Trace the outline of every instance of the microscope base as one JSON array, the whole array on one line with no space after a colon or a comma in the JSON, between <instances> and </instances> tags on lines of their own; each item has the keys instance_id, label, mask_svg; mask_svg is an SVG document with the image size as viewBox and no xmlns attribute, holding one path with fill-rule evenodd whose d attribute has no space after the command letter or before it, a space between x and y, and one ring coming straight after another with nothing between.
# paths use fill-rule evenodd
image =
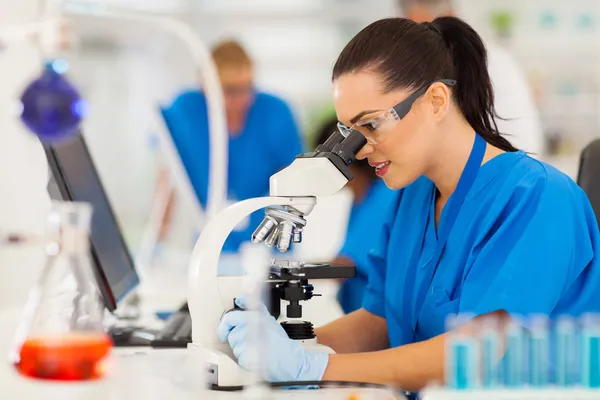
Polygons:
<instances>
[{"instance_id":1,"label":"microscope base","mask_svg":"<svg viewBox=\"0 0 600 400\"><path fill-rule=\"evenodd\" d=\"M188 350L192 359L197 359L197 361L205 363L206 367L206 381L210 389L226 391L238 390L242 388L247 379L246 378L247 373L239 367L228 344L224 343L217 344L210 348L204 348L193 343L189 343Z\"/></svg>"},{"instance_id":2,"label":"microscope base","mask_svg":"<svg viewBox=\"0 0 600 400\"><path fill-rule=\"evenodd\" d=\"M199 360L203 360L207 366L207 382L212 390L229 391L241 390L250 377L249 374L238 365L228 344L224 343L216 345L212 348L208 349L189 343L188 350L192 356L197 355ZM317 343L315 339L301 341L303 346L310 351L318 351L333 354L334 352L331 348Z\"/></svg>"}]
</instances>

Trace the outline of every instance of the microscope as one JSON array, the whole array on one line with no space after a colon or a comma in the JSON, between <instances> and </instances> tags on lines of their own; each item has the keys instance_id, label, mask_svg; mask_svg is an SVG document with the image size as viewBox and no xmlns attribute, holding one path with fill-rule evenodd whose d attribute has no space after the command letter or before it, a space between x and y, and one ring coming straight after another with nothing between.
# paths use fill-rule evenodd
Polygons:
<instances>
[{"instance_id":1,"label":"microscope","mask_svg":"<svg viewBox=\"0 0 600 400\"><path fill-rule=\"evenodd\" d=\"M293 243L301 243L303 229L306 225L305 217L312 211L318 196L333 195L345 186L353 177L348 167L356 160L355 156L367 142L359 132L354 131L346 137L336 131L313 152L301 154L287 167L270 177L270 196L250 199L236 203L223 210L208 222L195 245L190 262L188 282L188 303L192 324L192 342L188 346L188 351L208 367L207 379L212 388L223 390L244 386L246 373L238 365L229 345L220 341L217 336L217 328L224 313L233 308L234 299L244 292L244 276L218 276L219 257L225 240L238 223L255 211L266 208L265 217L252 236L253 243L262 243L283 253L288 251ZM355 276L355 267L273 260L265 263L265 281L271 293L271 299L267 307L273 316L279 317L281 300L290 302L286 309L288 318L295 319L284 322L282 326L290 338L301 341L304 346L313 350L333 352L330 348L318 344L310 322L296 320L302 317L302 307L299 303L314 297L313 288L308 279L350 278Z\"/></svg>"}]
</instances>

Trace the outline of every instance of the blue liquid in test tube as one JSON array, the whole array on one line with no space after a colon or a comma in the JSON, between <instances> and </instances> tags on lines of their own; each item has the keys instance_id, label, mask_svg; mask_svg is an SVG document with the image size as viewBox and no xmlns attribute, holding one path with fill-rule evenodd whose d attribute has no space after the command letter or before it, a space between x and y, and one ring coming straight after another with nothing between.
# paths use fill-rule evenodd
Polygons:
<instances>
[{"instance_id":1,"label":"blue liquid in test tube","mask_svg":"<svg viewBox=\"0 0 600 400\"><path fill-rule=\"evenodd\" d=\"M475 375L475 343L471 340L467 339L463 340L453 340L451 352L453 353L452 360L454 373L452 377L452 387L456 389L463 390L469 389L476 386Z\"/></svg>"},{"instance_id":2,"label":"blue liquid in test tube","mask_svg":"<svg viewBox=\"0 0 600 400\"><path fill-rule=\"evenodd\" d=\"M550 344L548 326L548 319L544 316L533 316L530 323L529 346L529 384L533 387L546 387L549 383Z\"/></svg>"},{"instance_id":3,"label":"blue liquid in test tube","mask_svg":"<svg viewBox=\"0 0 600 400\"><path fill-rule=\"evenodd\" d=\"M450 387L457 390L467 390L478 386L478 364L479 355L477 342L473 336L463 332L459 332L457 328L468 321L471 317L463 316L450 317L447 323L447 330L452 331L447 340L446 369L447 380Z\"/></svg>"},{"instance_id":4,"label":"blue liquid in test tube","mask_svg":"<svg viewBox=\"0 0 600 400\"><path fill-rule=\"evenodd\" d=\"M492 317L483 319L482 323L481 346L482 359L481 357L482 367L482 387L486 389L491 389L497 387L499 384L499 372L500 352L498 336L499 334L499 327L496 319Z\"/></svg>"},{"instance_id":5,"label":"blue liquid in test tube","mask_svg":"<svg viewBox=\"0 0 600 400\"><path fill-rule=\"evenodd\" d=\"M578 371L580 346L578 346L579 341L574 319L568 316L563 316L558 319L555 331L555 382L558 387L569 387L577 385L579 382Z\"/></svg>"},{"instance_id":6,"label":"blue liquid in test tube","mask_svg":"<svg viewBox=\"0 0 600 400\"><path fill-rule=\"evenodd\" d=\"M525 363L526 359L525 354L525 339L522 328L517 322L511 322L507 328L506 333L506 346L507 346L503 362L503 373L504 385L509 388L521 387L525 379Z\"/></svg>"},{"instance_id":7,"label":"blue liquid in test tube","mask_svg":"<svg viewBox=\"0 0 600 400\"><path fill-rule=\"evenodd\" d=\"M581 355L582 367L582 371L581 382L583 387L592 388L600 388L600 319L598 315L587 315L582 318L583 331L582 329L582 351Z\"/></svg>"}]
</instances>

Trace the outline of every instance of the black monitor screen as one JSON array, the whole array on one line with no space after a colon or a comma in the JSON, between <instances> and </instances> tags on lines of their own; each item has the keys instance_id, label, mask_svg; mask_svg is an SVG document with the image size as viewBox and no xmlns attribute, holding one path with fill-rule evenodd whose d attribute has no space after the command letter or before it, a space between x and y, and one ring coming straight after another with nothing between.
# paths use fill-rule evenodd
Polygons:
<instances>
[{"instance_id":1,"label":"black monitor screen","mask_svg":"<svg viewBox=\"0 0 600 400\"><path fill-rule=\"evenodd\" d=\"M81 134L67 141L45 147L46 154L52 175L49 191L51 197L58 200L84 202L90 203L93 209L90 236L92 261L95 266L95 272L106 307L111 311L115 310L119 301L131 290L140 283L131 257L107 196L83 137Z\"/></svg>"}]
</instances>

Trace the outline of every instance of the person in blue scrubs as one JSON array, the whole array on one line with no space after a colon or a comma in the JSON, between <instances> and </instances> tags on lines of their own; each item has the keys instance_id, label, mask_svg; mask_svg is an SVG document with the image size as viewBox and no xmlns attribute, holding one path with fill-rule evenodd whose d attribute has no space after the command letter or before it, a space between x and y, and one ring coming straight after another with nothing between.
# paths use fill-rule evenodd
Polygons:
<instances>
[{"instance_id":1,"label":"person in blue scrubs","mask_svg":"<svg viewBox=\"0 0 600 400\"><path fill-rule=\"evenodd\" d=\"M358 130L368 141L357 157L366 158L389 188L399 191L396 207L388 208L385 227L372 233L379 236L376 248L369 252L369 281L362 308L314 331L319 341L337 351L330 355L305 348L281 334L282 329L273 318L264 318L263 336L277 352L269 352L263 376L270 381L315 380L368 382L390 384L411 391L419 391L431 382L444 382L446 318L458 314L471 314L479 318L489 316L520 321L515 317L541 313L552 318L565 314L575 316L600 310L600 237L594 213L584 192L565 174L515 148L495 127L493 90L486 64L486 49L479 35L466 23L455 17L441 17L423 25L404 18L391 18L373 22L354 37L342 51L333 69L333 96L341 131ZM234 311L224 316L219 327L220 338L228 342L242 367L247 367L251 350L247 346L249 312ZM470 329L473 319L460 329Z\"/></svg>"},{"instance_id":2,"label":"person in blue scrubs","mask_svg":"<svg viewBox=\"0 0 600 400\"><path fill-rule=\"evenodd\" d=\"M348 314L361 308L365 291L368 283L368 254L377 247L377 235L373 235L373 231L380 230L387 221L383 218L390 213L386 210L394 205L399 192L390 190L383 181L376 176L375 172L366 159L355 161L349 168L354 178L347 184L353 195L353 202L349 217L345 240L333 264L356 266L356 277L344 280L340 284L337 299L344 312ZM316 137L315 143L319 144L324 143L337 128L337 117L323 124Z\"/></svg>"},{"instance_id":3,"label":"person in blue scrubs","mask_svg":"<svg viewBox=\"0 0 600 400\"><path fill-rule=\"evenodd\" d=\"M251 59L239 43L232 41L225 41L213 48L212 55L218 71L223 90L227 124L229 132L228 189L228 201L233 202L268 195L270 176L291 163L303 150L301 135L290 107L281 98L256 90L253 81L253 65ZM168 107L162 109L163 116L200 203L205 206L207 200L209 157L208 117L206 99L201 90L193 89L179 94ZM223 249L226 253L237 251L241 243L250 240L252 232L261 222L264 212L258 211L229 235Z\"/></svg>"}]
</instances>

